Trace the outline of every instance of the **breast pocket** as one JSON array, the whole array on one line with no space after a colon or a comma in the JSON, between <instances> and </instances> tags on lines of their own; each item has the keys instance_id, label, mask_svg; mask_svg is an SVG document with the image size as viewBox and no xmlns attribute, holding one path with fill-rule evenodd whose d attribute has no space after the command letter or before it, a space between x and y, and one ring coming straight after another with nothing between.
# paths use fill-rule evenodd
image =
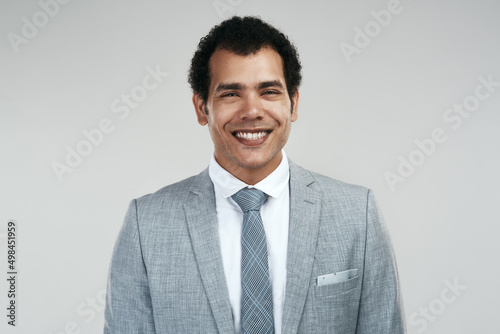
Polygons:
<instances>
[{"instance_id":1,"label":"breast pocket","mask_svg":"<svg viewBox=\"0 0 500 334\"><path fill-rule=\"evenodd\" d=\"M310 286L310 296L303 319L309 319L303 323L304 332L305 333L328 333L337 334L354 333L356 327L359 303L361 278L357 275L352 277L329 284L318 283L318 277L311 279ZM320 282L324 281L321 275ZM330 279L334 281L337 279Z\"/></svg>"},{"instance_id":2,"label":"breast pocket","mask_svg":"<svg viewBox=\"0 0 500 334\"><path fill-rule=\"evenodd\" d=\"M315 297L320 297L336 295L344 293L349 291L357 287L358 283L359 276L357 275L358 269L351 269L345 271L328 274L319 276L312 280L315 282L311 282L315 285Z\"/></svg>"}]
</instances>

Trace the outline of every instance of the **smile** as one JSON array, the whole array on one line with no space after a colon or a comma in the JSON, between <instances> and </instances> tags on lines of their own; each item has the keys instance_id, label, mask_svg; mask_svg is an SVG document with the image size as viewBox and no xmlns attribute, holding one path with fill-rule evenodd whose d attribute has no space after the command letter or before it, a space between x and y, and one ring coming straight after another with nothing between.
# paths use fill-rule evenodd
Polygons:
<instances>
[{"instance_id":1,"label":"smile","mask_svg":"<svg viewBox=\"0 0 500 334\"><path fill-rule=\"evenodd\" d=\"M258 140L264 137L270 133L271 131L250 132L239 131L232 133L238 138L239 138L247 140Z\"/></svg>"}]
</instances>

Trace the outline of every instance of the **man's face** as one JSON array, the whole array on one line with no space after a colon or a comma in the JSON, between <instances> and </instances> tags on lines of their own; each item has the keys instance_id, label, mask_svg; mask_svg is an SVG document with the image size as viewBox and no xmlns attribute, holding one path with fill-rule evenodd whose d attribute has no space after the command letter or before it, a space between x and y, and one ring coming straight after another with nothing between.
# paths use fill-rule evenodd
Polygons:
<instances>
[{"instance_id":1,"label":"man's face","mask_svg":"<svg viewBox=\"0 0 500 334\"><path fill-rule=\"evenodd\" d=\"M298 92L292 97L293 107L286 86L281 57L273 49L265 47L261 49L258 53L246 56L241 56L226 50L217 50L210 59L211 79L208 98L205 104L198 95L194 94L193 99L199 123L203 125L208 124L210 134L214 143L216 160L225 169L240 179L246 182L258 182L269 174L280 164L282 156L281 150L287 141L291 127L291 123L297 119ZM205 106L208 114L205 113Z\"/></svg>"}]
</instances>

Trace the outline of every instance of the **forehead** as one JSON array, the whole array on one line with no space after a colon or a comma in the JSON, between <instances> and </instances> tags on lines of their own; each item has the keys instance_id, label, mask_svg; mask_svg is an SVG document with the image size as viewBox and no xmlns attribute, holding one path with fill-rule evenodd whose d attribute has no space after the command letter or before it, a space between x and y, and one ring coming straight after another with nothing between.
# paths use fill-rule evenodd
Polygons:
<instances>
[{"instance_id":1,"label":"forehead","mask_svg":"<svg viewBox=\"0 0 500 334\"><path fill-rule=\"evenodd\" d=\"M223 49L219 49L215 51L210 60L210 70L211 78L210 91L220 83L241 83L247 85L255 85L261 82L273 80L279 80L285 87L285 82L283 68L283 63L280 55L274 50L268 47L264 47L255 54L243 55L238 55L230 51Z\"/></svg>"}]
</instances>

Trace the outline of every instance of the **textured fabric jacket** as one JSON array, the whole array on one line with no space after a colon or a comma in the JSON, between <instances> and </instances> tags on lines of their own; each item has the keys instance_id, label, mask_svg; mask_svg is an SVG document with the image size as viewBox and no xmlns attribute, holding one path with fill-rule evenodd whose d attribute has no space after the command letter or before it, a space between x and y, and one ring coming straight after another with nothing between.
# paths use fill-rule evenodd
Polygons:
<instances>
[{"instance_id":1,"label":"textured fabric jacket","mask_svg":"<svg viewBox=\"0 0 500 334\"><path fill-rule=\"evenodd\" d=\"M290 218L286 290L283 314L282 333L337 333L341 334L356 333L379 334L406 333L396 263L388 234L371 191L363 187L347 184L304 169L290 161ZM116 243L111 263L108 283L104 333L128 334L169 333L175 334L188 333L234 333L232 314L222 261L219 242L214 190L208 169L198 175L168 186L154 193L132 201Z\"/></svg>"}]
</instances>

